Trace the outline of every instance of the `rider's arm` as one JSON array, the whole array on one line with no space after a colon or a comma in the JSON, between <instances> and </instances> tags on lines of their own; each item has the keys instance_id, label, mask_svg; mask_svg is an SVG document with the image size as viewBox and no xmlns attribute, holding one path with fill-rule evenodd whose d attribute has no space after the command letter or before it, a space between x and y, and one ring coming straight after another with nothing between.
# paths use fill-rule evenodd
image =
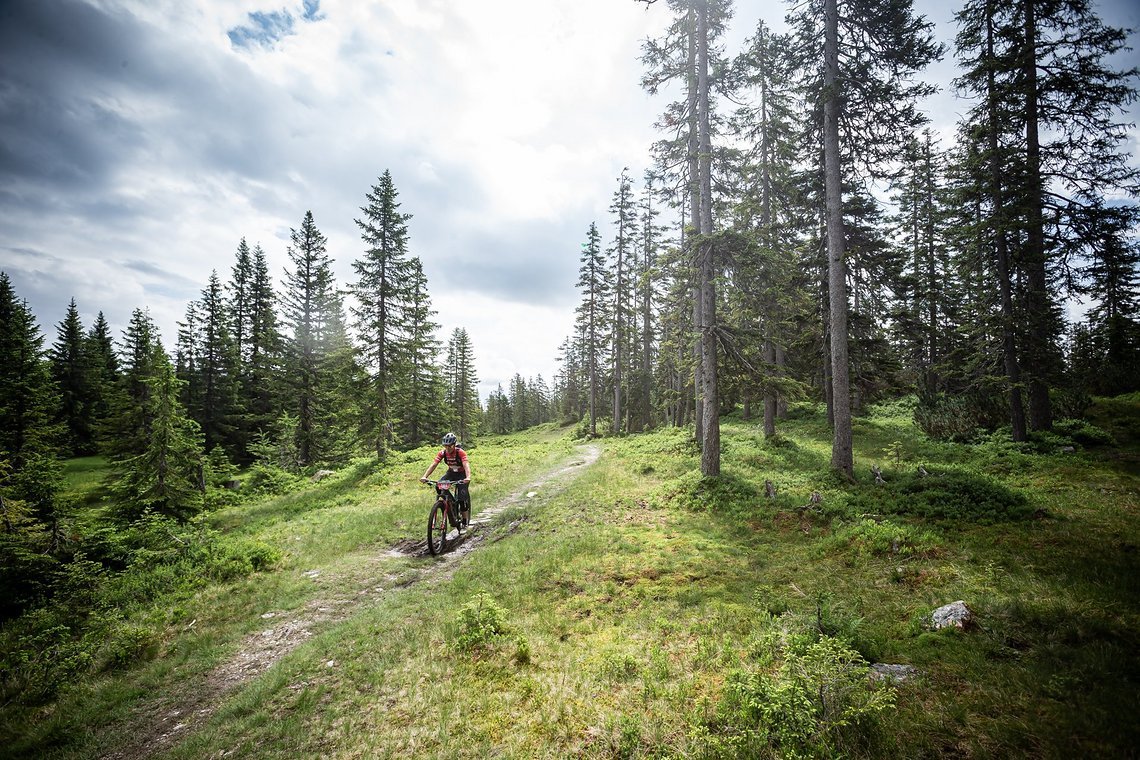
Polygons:
<instances>
[{"instance_id":1,"label":"rider's arm","mask_svg":"<svg viewBox=\"0 0 1140 760\"><path fill-rule=\"evenodd\" d=\"M437 455L434 460L425 473L420 479L422 481L427 480L438 465L441 460L441 455Z\"/></svg>"},{"instance_id":2,"label":"rider's arm","mask_svg":"<svg viewBox=\"0 0 1140 760\"><path fill-rule=\"evenodd\" d=\"M471 480L471 472L469 463L469 459L465 454L462 458L466 478L467 482Z\"/></svg>"}]
</instances>

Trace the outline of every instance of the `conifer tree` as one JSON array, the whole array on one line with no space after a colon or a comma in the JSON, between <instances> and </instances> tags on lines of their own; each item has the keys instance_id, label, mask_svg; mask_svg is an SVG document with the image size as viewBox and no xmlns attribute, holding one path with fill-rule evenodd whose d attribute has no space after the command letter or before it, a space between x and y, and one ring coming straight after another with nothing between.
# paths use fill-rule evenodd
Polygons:
<instances>
[{"instance_id":1,"label":"conifer tree","mask_svg":"<svg viewBox=\"0 0 1140 760\"><path fill-rule=\"evenodd\" d=\"M60 523L62 505L58 496L62 483L59 442L64 439L64 427L55 421L60 402L43 349L44 339L26 302L17 298L8 275L0 270L0 356L5 357L0 363L0 499L3 503L3 529L5 533L14 533L20 529L47 530L50 540L49 552L58 551L61 536ZM7 561L9 548L18 544L0 543L0 559Z\"/></svg>"},{"instance_id":2,"label":"conifer tree","mask_svg":"<svg viewBox=\"0 0 1140 760\"><path fill-rule=\"evenodd\" d=\"M229 319L228 326L239 362L244 365L249 362L252 352L253 321L254 317L253 296L255 273L253 256L244 236L237 246L234 264L231 270L231 278L226 287L227 294L226 301Z\"/></svg>"},{"instance_id":3,"label":"conifer tree","mask_svg":"<svg viewBox=\"0 0 1140 760\"><path fill-rule=\"evenodd\" d=\"M589 418L589 435L597 437L597 422L600 387L600 369L604 363L604 342L609 321L608 298L610 290L605 263L600 247L600 236L595 223L591 223L582 250L577 286L580 290L582 300L576 311L578 327L583 339L582 352L585 371L587 406Z\"/></svg>"},{"instance_id":4,"label":"conifer tree","mask_svg":"<svg viewBox=\"0 0 1140 760\"><path fill-rule=\"evenodd\" d=\"M506 434L514 430L511 406L510 401L506 395L500 382L495 390L488 397L485 415L485 426L488 432L498 435Z\"/></svg>"},{"instance_id":5,"label":"conifer tree","mask_svg":"<svg viewBox=\"0 0 1140 760\"><path fill-rule=\"evenodd\" d=\"M244 454L245 441L239 437L238 408L237 403L239 386L237 351L229 328L230 320L222 285L216 270L211 272L207 286L202 292L199 312L201 337L199 362L196 370L201 391L200 406L190 409L191 416L199 423L204 440L204 446L207 452L220 444L231 454Z\"/></svg>"},{"instance_id":6,"label":"conifer tree","mask_svg":"<svg viewBox=\"0 0 1140 760\"><path fill-rule=\"evenodd\" d=\"M1109 395L1127 393L1140 388L1140 242L1130 235L1140 216L1134 207L1117 207L1113 209L1098 209L1095 215L1105 234L1102 244L1093 249L1090 264L1083 270L1087 283L1084 290L1094 301L1087 315L1087 332L1091 350L1087 362L1084 387L1095 393ZM1108 220L1115 220L1115 225L1108 225Z\"/></svg>"},{"instance_id":7,"label":"conifer tree","mask_svg":"<svg viewBox=\"0 0 1140 760\"><path fill-rule=\"evenodd\" d=\"M467 330L456 327L453 331L448 343L445 372L448 390L446 397L447 411L446 418L462 442L469 441L478 429L482 411L478 395L478 378L474 364L475 360L473 348Z\"/></svg>"},{"instance_id":8,"label":"conifer tree","mask_svg":"<svg viewBox=\"0 0 1140 760\"><path fill-rule=\"evenodd\" d=\"M632 274L637 236L636 204L627 168L623 168L609 208L615 232L612 245L609 250L612 306L610 310L612 317L610 336L611 379L613 395L612 417L614 434L621 434L623 427L623 415L622 399L627 396L627 365L632 357L632 347L635 334L634 279Z\"/></svg>"},{"instance_id":9,"label":"conifer tree","mask_svg":"<svg viewBox=\"0 0 1140 760\"><path fill-rule=\"evenodd\" d=\"M400 413L400 442L404 448L413 448L436 440L443 425L444 395L444 383L438 360L441 346L435 335L440 326L432 320L436 313L432 308L421 261L414 257L411 261L409 284L410 294L408 315L410 327L407 346L407 365L396 399Z\"/></svg>"},{"instance_id":10,"label":"conifer tree","mask_svg":"<svg viewBox=\"0 0 1140 760\"><path fill-rule=\"evenodd\" d=\"M34 456L54 457L61 430L54 420L54 414L59 405L57 393L52 381L48 363L44 360L43 337L26 302L17 298L8 275L0 271L0 356L5 357L0 363L0 455L19 472Z\"/></svg>"},{"instance_id":11,"label":"conifer tree","mask_svg":"<svg viewBox=\"0 0 1140 760\"><path fill-rule=\"evenodd\" d=\"M287 331L285 346L285 364L289 385L287 411L297 418L296 430L298 455L302 466L310 466L317 461L321 447L322 432L317 422L320 416L321 366L329 352L326 333L329 323L341 320L336 311L339 307L331 265L327 252L327 239L317 227L311 211L307 211L300 228L291 230L291 245L287 251L294 268L285 272L285 283L282 295L282 321Z\"/></svg>"},{"instance_id":12,"label":"conifer tree","mask_svg":"<svg viewBox=\"0 0 1140 760\"><path fill-rule=\"evenodd\" d=\"M119 499L116 509L117 517L128 522L136 520L151 511L185 521L202 508L204 487L203 454L200 431L197 423L187 417L179 399L180 385L169 359L160 347L155 346L151 363L153 373L141 381L148 387L142 415L148 420L149 435L142 450L136 454L113 459L111 486L113 492Z\"/></svg>"},{"instance_id":13,"label":"conifer tree","mask_svg":"<svg viewBox=\"0 0 1140 760\"><path fill-rule=\"evenodd\" d=\"M1112 222L1099 217L1107 194L1137 195L1139 174L1121 148L1129 127L1122 119L1124 107L1136 98L1136 68L1116 70L1112 58L1128 44L1126 31L1104 26L1087 1L997 3L992 0L968 0L956 16L960 29L956 43L966 71L957 83L981 101L966 120L975 131L987 131L990 193L989 225L998 253L1003 303L1006 299L1004 269L1024 291L1012 294L1003 310L1006 322L1021 327L1016 346L1019 376L1009 378L1013 388L1027 387L1029 429L1048 429L1053 419L1048 387L1059 380L1060 313L1049 284L1052 269L1059 263L1099 246ZM1005 337L1008 369L1011 342ZM1016 439L1019 427L1014 408Z\"/></svg>"},{"instance_id":14,"label":"conifer tree","mask_svg":"<svg viewBox=\"0 0 1140 760\"><path fill-rule=\"evenodd\" d=\"M660 242L656 219L660 213L654 205L656 173L651 170L645 172L643 188L637 208L639 237L637 244L636 287L640 324L637 386L639 390L637 400L637 416L639 428L646 431L652 424L652 403L653 371L656 341L655 322L655 309L658 304L658 273L657 259Z\"/></svg>"},{"instance_id":15,"label":"conifer tree","mask_svg":"<svg viewBox=\"0 0 1140 760\"><path fill-rule=\"evenodd\" d=\"M741 156L738 198L733 226L745 234L744 249L730 262L734 286L726 298L734 316L728 322L756 332L757 340L748 341L747 332L739 333L736 352L751 370L736 378L742 389L746 415L754 388L764 393L764 434L773 436L782 393L784 347L792 341L792 323L806 307L801 292L792 286L799 229L802 225L804 199L798 185L799 134L802 128L797 95L792 41L788 35L776 34L762 21L732 66L740 107L730 120L734 131L748 149Z\"/></svg>"},{"instance_id":16,"label":"conifer tree","mask_svg":"<svg viewBox=\"0 0 1140 760\"><path fill-rule=\"evenodd\" d=\"M244 340L248 354L242 363L249 426L254 435L268 431L279 415L282 405L281 397L283 349L283 341L278 325L278 319L275 309L276 298L265 254L260 245L255 245L252 254L252 273L248 297L249 326L248 338Z\"/></svg>"},{"instance_id":17,"label":"conifer tree","mask_svg":"<svg viewBox=\"0 0 1140 760\"><path fill-rule=\"evenodd\" d=\"M119 365L110 328L102 311L97 314L94 324L85 336L84 349L87 365L90 371L90 382L92 391L91 412L96 436L111 412L111 404L115 388L119 379Z\"/></svg>"},{"instance_id":18,"label":"conifer tree","mask_svg":"<svg viewBox=\"0 0 1140 760\"><path fill-rule=\"evenodd\" d=\"M366 247L364 255L352 263L358 279L350 289L359 304L352 309L365 365L371 374L371 382L368 426L377 456L382 459L393 442L395 417L397 412L392 394L393 381L406 365L408 336L411 329L409 284L413 272L407 249L408 236L407 223L412 216L399 211L398 193L387 169L366 195L367 205L361 208L364 218L355 220Z\"/></svg>"},{"instance_id":19,"label":"conifer tree","mask_svg":"<svg viewBox=\"0 0 1140 760\"><path fill-rule=\"evenodd\" d=\"M92 408L94 397L91 379L91 372L84 349L84 332L74 297L71 298L64 319L57 325L57 338L49 353L52 374L60 400L57 418L64 432L64 448L73 456L85 456L95 453L94 417Z\"/></svg>"},{"instance_id":20,"label":"conifer tree","mask_svg":"<svg viewBox=\"0 0 1140 760\"><path fill-rule=\"evenodd\" d=\"M913 14L911 0L812 0L799 6L789 19L796 30L798 54L809 77L808 85L811 107L821 114L818 145L822 145L822 173L824 187L829 316L828 325L833 415L832 467L852 479L854 475L852 446L846 250L844 235L844 178L857 168L869 179L888 176L912 130L922 119L915 109L915 99L931 91L929 86L914 82L911 76L941 53L934 41L929 22Z\"/></svg>"},{"instance_id":21,"label":"conifer tree","mask_svg":"<svg viewBox=\"0 0 1140 760\"><path fill-rule=\"evenodd\" d=\"M148 444L151 431L150 379L157 374L157 362L163 353L156 326L147 311L135 308L121 341L119 362L123 369L110 403L110 414L102 429L100 437L107 455L113 459L125 459L142 453Z\"/></svg>"}]
</instances>

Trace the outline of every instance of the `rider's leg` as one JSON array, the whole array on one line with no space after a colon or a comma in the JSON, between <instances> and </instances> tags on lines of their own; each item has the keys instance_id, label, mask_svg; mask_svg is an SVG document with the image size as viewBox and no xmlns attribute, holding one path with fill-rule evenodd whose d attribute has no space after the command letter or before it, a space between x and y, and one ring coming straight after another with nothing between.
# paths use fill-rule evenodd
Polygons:
<instances>
[{"instance_id":1,"label":"rider's leg","mask_svg":"<svg viewBox=\"0 0 1140 760\"><path fill-rule=\"evenodd\" d=\"M470 524L470 497L468 484L464 483L459 486L459 495L462 520L463 525L466 526Z\"/></svg>"}]
</instances>

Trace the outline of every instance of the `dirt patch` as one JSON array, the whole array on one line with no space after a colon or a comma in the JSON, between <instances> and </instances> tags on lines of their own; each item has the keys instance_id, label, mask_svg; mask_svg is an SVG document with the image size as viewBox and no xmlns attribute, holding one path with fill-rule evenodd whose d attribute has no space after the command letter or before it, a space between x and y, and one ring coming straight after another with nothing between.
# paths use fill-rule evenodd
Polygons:
<instances>
[{"instance_id":1,"label":"dirt patch","mask_svg":"<svg viewBox=\"0 0 1140 760\"><path fill-rule=\"evenodd\" d=\"M297 612L273 611L261 615L267 627L246 637L232 658L219 666L200 682L185 684L175 701L151 703L145 713L136 716L124 733L132 737L132 742L103 755L104 760L134 760L156 756L168 750L209 719L227 693L267 671L272 665L315 635L314 629L343 622L384 591L384 586L371 586L351 596L314 599ZM442 561L395 576L388 574L385 586L405 586L427 580L437 583L449 580L457 568L457 563L491 536L490 523L499 513L537 497L553 495L566 487L573 473L595 462L600 454L600 447L592 444L580 448L575 457L524 488L521 493L507 497L475 513L468 530L458 537L453 533L446 553L438 558ZM385 551L388 557L421 557L427 555L426 539L407 538ZM495 533L492 542L513 533L525 519L525 515ZM318 570L303 573L315 581L321 575Z\"/></svg>"}]
</instances>

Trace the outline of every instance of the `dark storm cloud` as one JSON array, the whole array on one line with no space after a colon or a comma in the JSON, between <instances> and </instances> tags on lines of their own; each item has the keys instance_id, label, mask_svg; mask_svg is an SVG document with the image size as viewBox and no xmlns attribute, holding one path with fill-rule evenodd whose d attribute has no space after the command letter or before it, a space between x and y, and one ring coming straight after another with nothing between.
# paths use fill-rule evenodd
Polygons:
<instances>
[{"instance_id":1,"label":"dark storm cloud","mask_svg":"<svg viewBox=\"0 0 1140 760\"><path fill-rule=\"evenodd\" d=\"M131 67L138 31L128 16L109 16L83 3L66 0L19 0L5 4L0 12L0 175L8 182L19 180L63 186L99 184L140 135L139 130L106 105L114 100L115 90L100 84L106 80L122 81L139 74L138 67Z\"/></svg>"},{"instance_id":2,"label":"dark storm cloud","mask_svg":"<svg viewBox=\"0 0 1140 760\"><path fill-rule=\"evenodd\" d=\"M291 137L283 120L274 117L281 107L273 88L265 88L238 57L217 55L206 56L189 41L147 25L126 11L105 11L76 0L18 0L4 4L0 17L0 180L18 187L26 200L42 193L45 205L73 191L81 195L101 192L133 169L163 168L186 177L210 173L267 181L279 179L286 170Z\"/></svg>"}]
</instances>

